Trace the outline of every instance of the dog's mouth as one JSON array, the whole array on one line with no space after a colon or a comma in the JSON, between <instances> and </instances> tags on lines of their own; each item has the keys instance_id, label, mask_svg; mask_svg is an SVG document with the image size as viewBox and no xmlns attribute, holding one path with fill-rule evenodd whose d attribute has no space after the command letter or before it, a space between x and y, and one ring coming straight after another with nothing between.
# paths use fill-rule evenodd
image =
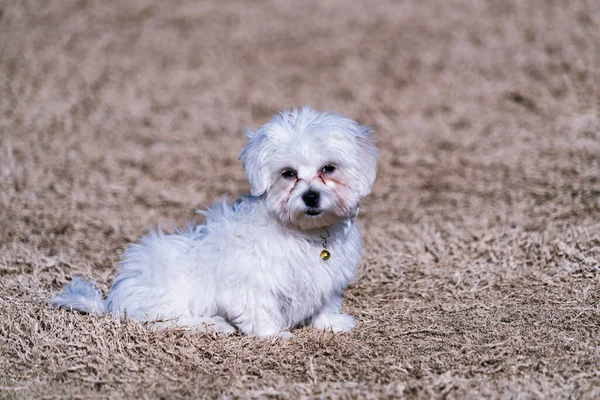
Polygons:
<instances>
[{"instance_id":1,"label":"dog's mouth","mask_svg":"<svg viewBox=\"0 0 600 400\"><path fill-rule=\"evenodd\" d=\"M305 213L310 216L317 216L321 214L322 212L322 210L320 209L308 209Z\"/></svg>"}]
</instances>

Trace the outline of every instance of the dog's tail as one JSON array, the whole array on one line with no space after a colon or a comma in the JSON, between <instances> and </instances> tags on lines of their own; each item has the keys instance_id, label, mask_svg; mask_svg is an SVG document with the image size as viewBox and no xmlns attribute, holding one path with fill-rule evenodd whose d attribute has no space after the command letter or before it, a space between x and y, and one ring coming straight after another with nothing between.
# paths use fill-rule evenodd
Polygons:
<instances>
[{"instance_id":1,"label":"dog's tail","mask_svg":"<svg viewBox=\"0 0 600 400\"><path fill-rule=\"evenodd\" d=\"M70 282L58 296L49 300L50 303L56 307L61 307L95 315L102 315L106 313L106 305L99 290L95 287L93 283L77 276Z\"/></svg>"}]
</instances>

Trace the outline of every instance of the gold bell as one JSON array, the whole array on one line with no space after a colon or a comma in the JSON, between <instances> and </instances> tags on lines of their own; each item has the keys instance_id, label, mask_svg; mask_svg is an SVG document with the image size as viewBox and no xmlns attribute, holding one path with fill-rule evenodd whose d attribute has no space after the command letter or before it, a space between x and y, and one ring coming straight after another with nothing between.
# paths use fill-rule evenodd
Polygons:
<instances>
[{"instance_id":1,"label":"gold bell","mask_svg":"<svg viewBox=\"0 0 600 400\"><path fill-rule=\"evenodd\" d=\"M320 256L323 260L327 261L330 257L330 253L327 249L323 249L320 254Z\"/></svg>"}]
</instances>

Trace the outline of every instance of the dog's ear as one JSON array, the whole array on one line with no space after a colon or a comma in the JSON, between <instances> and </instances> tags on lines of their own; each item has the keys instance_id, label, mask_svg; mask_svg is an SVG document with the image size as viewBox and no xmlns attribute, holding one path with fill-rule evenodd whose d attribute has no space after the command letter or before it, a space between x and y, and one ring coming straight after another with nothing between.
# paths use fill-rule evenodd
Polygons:
<instances>
[{"instance_id":1,"label":"dog's ear","mask_svg":"<svg viewBox=\"0 0 600 400\"><path fill-rule=\"evenodd\" d=\"M269 152L268 150L269 140L266 134L260 129L253 132L249 130L245 131L249 140L248 143L240 153L239 158L243 164L247 177L251 186L251 194L254 196L259 196L265 193L269 187L269 177L266 165L269 158Z\"/></svg>"},{"instance_id":2,"label":"dog's ear","mask_svg":"<svg viewBox=\"0 0 600 400\"><path fill-rule=\"evenodd\" d=\"M357 148L358 152L359 172L359 179L358 190L361 198L367 196L370 192L376 177L377 162L378 150L371 136L374 132L373 128L366 126L358 126L358 134L356 137Z\"/></svg>"}]
</instances>

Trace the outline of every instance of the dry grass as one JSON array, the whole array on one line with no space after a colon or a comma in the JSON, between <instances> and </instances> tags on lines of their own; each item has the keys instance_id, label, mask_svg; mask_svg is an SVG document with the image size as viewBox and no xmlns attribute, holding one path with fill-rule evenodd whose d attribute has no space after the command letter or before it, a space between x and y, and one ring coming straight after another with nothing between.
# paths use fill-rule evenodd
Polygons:
<instances>
[{"instance_id":1,"label":"dry grass","mask_svg":"<svg viewBox=\"0 0 600 400\"><path fill-rule=\"evenodd\" d=\"M592 398L600 395L600 4L593 0L572 2L452 0L358 2L226 1L14 1L0 0L0 397L167 398L223 397L466 398ZM193 209L227 194L238 195L249 189L236 155L244 142L242 128L261 124L275 111L302 103L339 112L376 127L382 152L377 183L360 211L365 248L358 282L346 293L346 309L359 320L356 331L339 337L301 328L295 341L272 343L249 338L190 335L174 330L155 335L136 323L126 324L50 308L44 301L75 275L92 276L106 292L124 247L157 223L172 227L194 217Z\"/></svg>"}]
</instances>

